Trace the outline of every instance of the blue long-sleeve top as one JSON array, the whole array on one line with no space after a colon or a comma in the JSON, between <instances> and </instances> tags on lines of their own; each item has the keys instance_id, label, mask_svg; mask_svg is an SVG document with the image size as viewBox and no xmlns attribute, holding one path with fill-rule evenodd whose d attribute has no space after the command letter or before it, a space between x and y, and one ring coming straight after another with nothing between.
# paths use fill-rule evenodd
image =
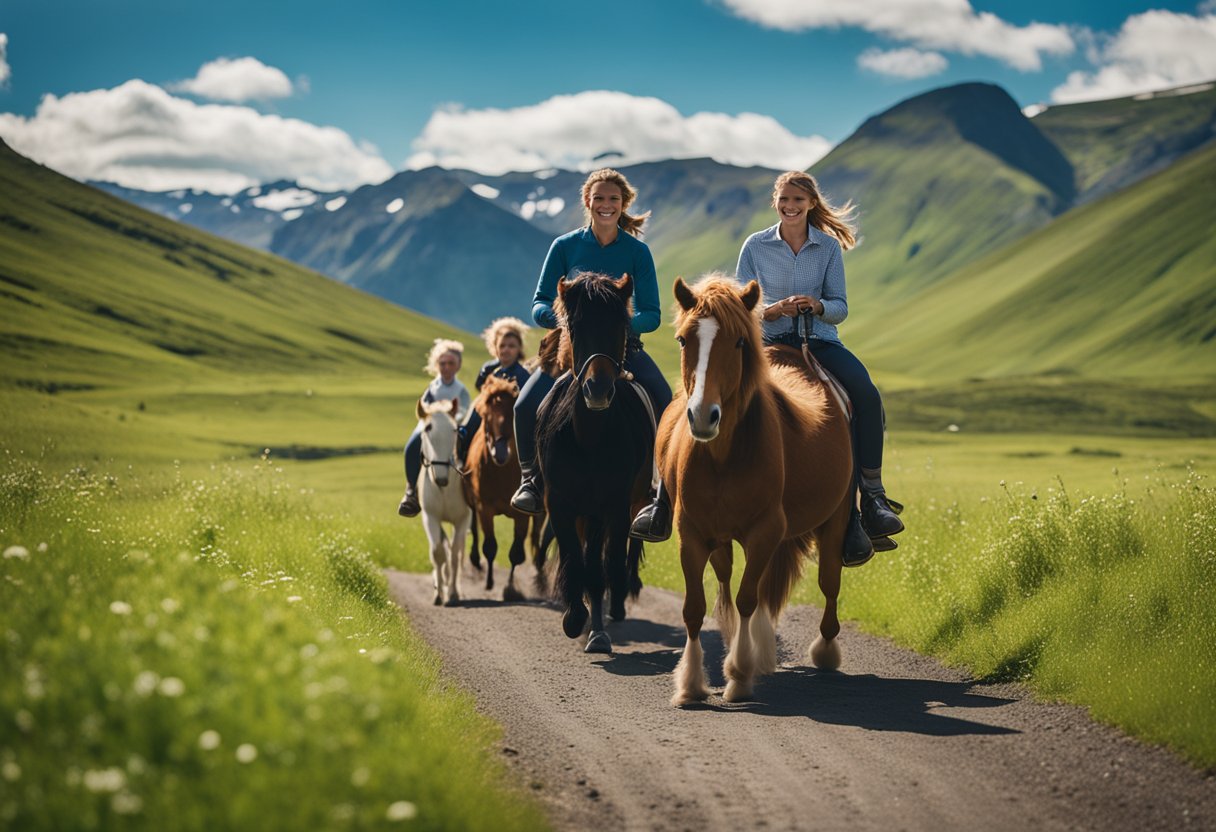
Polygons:
<instances>
[{"instance_id":1,"label":"blue long-sleeve top","mask_svg":"<svg viewBox=\"0 0 1216 832\"><path fill-rule=\"evenodd\" d=\"M545 259L534 296L532 315L536 324L551 329L556 328L559 323L553 307L560 278L572 279L584 272L604 273L618 279L627 272L633 279L633 315L630 329L638 336L656 330L662 317L654 261L647 244L619 228L616 240L601 247L589 225L555 238Z\"/></svg>"}]
</instances>

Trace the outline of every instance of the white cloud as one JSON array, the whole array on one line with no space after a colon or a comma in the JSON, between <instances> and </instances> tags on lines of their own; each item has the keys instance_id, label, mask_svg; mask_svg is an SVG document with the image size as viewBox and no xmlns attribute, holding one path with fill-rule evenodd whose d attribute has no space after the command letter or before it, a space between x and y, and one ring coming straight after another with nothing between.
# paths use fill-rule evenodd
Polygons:
<instances>
[{"instance_id":1,"label":"white cloud","mask_svg":"<svg viewBox=\"0 0 1216 832\"><path fill-rule=\"evenodd\" d=\"M1052 101L1062 103L1113 98L1212 80L1216 75L1216 14L1196 16L1161 10L1152 10L1126 18L1119 32L1094 49L1092 59L1099 65L1094 72L1077 71L1070 73L1065 83L1052 90Z\"/></svg>"},{"instance_id":2,"label":"white cloud","mask_svg":"<svg viewBox=\"0 0 1216 832\"><path fill-rule=\"evenodd\" d=\"M135 78L115 88L44 96L32 117L0 112L0 135L19 152L77 179L99 179L148 190L199 188L218 193L231 193L260 182L288 179L318 190L338 190L387 179L394 171L372 145L357 143L342 129L262 113L245 106L198 103L172 95L158 87Z\"/></svg>"},{"instance_id":3,"label":"white cloud","mask_svg":"<svg viewBox=\"0 0 1216 832\"><path fill-rule=\"evenodd\" d=\"M0 87L6 87L11 77L11 69L7 59L7 53L8 37L6 33L0 32Z\"/></svg>"},{"instance_id":4,"label":"white cloud","mask_svg":"<svg viewBox=\"0 0 1216 832\"><path fill-rule=\"evenodd\" d=\"M1041 70L1043 55L1069 55L1076 47L1067 26L1034 22L1024 26L1014 25L989 12L976 12L967 0L809 0L722 0L736 15L768 27L791 31L826 28L854 27L926 49L936 49L992 57L1022 71Z\"/></svg>"},{"instance_id":5,"label":"white cloud","mask_svg":"<svg viewBox=\"0 0 1216 832\"><path fill-rule=\"evenodd\" d=\"M938 52L925 52L909 47L884 51L874 48L868 49L858 56L857 62L859 67L884 75L906 79L916 79L938 74L947 68L948 60Z\"/></svg>"},{"instance_id":6,"label":"white cloud","mask_svg":"<svg viewBox=\"0 0 1216 832\"><path fill-rule=\"evenodd\" d=\"M246 57L232 59L221 57L201 66L194 78L166 85L168 89L220 101L238 102L288 97L294 92L293 83L282 70L264 64L256 58Z\"/></svg>"},{"instance_id":7,"label":"white cloud","mask_svg":"<svg viewBox=\"0 0 1216 832\"><path fill-rule=\"evenodd\" d=\"M602 162L620 165L671 158L710 157L723 163L804 169L827 153L832 144L821 136L796 136L771 117L754 113L728 114L705 111L684 117L675 107L659 99L611 91L587 91L576 94L556 96L534 105L505 109L467 110L456 106L435 111L413 144L414 152L405 164L414 169L436 164L450 168L465 168L488 174L553 168L588 169Z\"/></svg>"}]
</instances>

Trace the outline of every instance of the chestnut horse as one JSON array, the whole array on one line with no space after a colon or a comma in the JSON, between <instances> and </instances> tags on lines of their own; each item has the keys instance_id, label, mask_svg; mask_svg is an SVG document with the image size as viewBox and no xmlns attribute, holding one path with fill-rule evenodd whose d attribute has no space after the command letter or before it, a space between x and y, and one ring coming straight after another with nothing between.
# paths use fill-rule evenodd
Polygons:
<instances>
[{"instance_id":1,"label":"chestnut horse","mask_svg":"<svg viewBox=\"0 0 1216 832\"><path fill-rule=\"evenodd\" d=\"M708 696L699 635L707 607L702 579L707 562L712 564L720 584L716 614L730 648L724 664L726 701L750 698L755 675L776 671L775 623L815 546L818 551L818 579L826 601L819 635L809 650L813 665L830 670L839 666L837 600L840 584L843 544L853 498L853 465L848 416L817 379L810 378L800 353L788 347L763 347L757 309L762 292L754 280L744 288L732 279L714 273L691 288L678 278L674 287L679 309L675 326L681 349L682 390L662 418L656 443L661 475L673 499L686 592L683 613L688 641L675 672L674 706L702 700ZM730 598L733 540L741 543L746 563L733 609Z\"/></svg>"},{"instance_id":2,"label":"chestnut horse","mask_svg":"<svg viewBox=\"0 0 1216 832\"><path fill-rule=\"evenodd\" d=\"M494 562L498 548L494 527L494 516L505 515L514 522L514 538L509 552L510 572L502 594L505 601L518 601L524 598L515 585L515 569L525 561L525 543L528 537L531 517L510 507L510 499L519 485L521 475L514 435L513 408L520 392L516 383L491 375L485 381L475 406L481 417L481 427L471 439L468 450L465 481L468 501L479 519L482 533L482 551L487 563L486 590L494 587ZM532 541L539 588L544 586L544 552L539 545L540 523L533 527Z\"/></svg>"}]
</instances>

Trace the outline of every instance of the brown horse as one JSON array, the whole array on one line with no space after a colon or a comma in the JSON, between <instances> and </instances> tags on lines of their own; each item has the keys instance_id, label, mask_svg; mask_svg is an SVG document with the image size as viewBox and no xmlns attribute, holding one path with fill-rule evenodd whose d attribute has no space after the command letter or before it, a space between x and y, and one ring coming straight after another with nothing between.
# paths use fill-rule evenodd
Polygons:
<instances>
[{"instance_id":1,"label":"brown horse","mask_svg":"<svg viewBox=\"0 0 1216 832\"><path fill-rule=\"evenodd\" d=\"M776 671L775 624L815 545L818 550L818 577L826 602L819 633L809 653L816 667L833 669L839 666L837 600L840 584L843 544L853 497L853 464L848 417L819 381L808 376L800 354L789 347L763 347L757 311L761 290L754 280L745 287L722 275L710 275L691 288L677 278L674 292L680 307L675 325L681 349L682 391L665 413L658 431L657 450L663 480L673 498L686 591L683 613L688 642L675 672L674 706L707 698L700 634L707 606L702 580L707 561L712 564L720 584L716 614L730 649L724 664L727 702L750 697L755 675ZM735 604L729 599L734 540L741 542L746 561Z\"/></svg>"},{"instance_id":2,"label":"brown horse","mask_svg":"<svg viewBox=\"0 0 1216 832\"><path fill-rule=\"evenodd\" d=\"M498 547L494 526L494 516L502 514L514 521L514 537L509 553L510 571L502 599L509 601L520 600L524 597L515 586L515 568L525 560L525 544L529 530L530 516L517 511L510 506L510 499L519 485L521 476L514 437L513 408L519 393L516 383L491 375L485 382L475 405L482 418L481 427L470 441L465 481L467 485L466 497L479 518L483 538L482 551L487 563L486 589L494 587L494 562ZM545 552L539 545L539 523L534 529L532 541L539 588L544 589L544 568Z\"/></svg>"}]
</instances>

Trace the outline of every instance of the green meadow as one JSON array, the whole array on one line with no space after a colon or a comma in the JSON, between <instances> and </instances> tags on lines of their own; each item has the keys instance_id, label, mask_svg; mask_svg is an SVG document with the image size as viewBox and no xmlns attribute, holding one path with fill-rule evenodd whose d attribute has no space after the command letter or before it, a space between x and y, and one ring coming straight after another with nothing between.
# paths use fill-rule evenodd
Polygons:
<instances>
[{"instance_id":1,"label":"green meadow","mask_svg":"<svg viewBox=\"0 0 1216 832\"><path fill-rule=\"evenodd\" d=\"M403 484L400 450L425 380L421 369L431 337L456 335L470 347L462 375L468 383L484 357L475 338L287 263L157 217L56 175L0 147L0 418L4 439L0 494L0 820L10 828L261 828L539 828L544 823L533 797L507 779L496 748L497 731L442 674L438 662L389 600L380 568L429 569L422 524L394 513ZM1044 695L1074 701L1143 738L1168 744L1201 765L1216 765L1214 617L1203 598L1213 578L1216 393L1203 358L1176 362L1183 370L1120 378L1062 373L970 379L971 354L953 374L944 360L927 380L911 362L875 363L890 415L887 487L908 506L900 549L846 575L841 610L863 627L971 669L979 678L1025 681ZM650 585L681 589L676 543L650 547L642 578ZM677 369L671 348L656 351L672 377ZM928 357L953 347L916 342ZM806 581L798 600L816 601L813 581Z\"/></svg>"}]
</instances>

